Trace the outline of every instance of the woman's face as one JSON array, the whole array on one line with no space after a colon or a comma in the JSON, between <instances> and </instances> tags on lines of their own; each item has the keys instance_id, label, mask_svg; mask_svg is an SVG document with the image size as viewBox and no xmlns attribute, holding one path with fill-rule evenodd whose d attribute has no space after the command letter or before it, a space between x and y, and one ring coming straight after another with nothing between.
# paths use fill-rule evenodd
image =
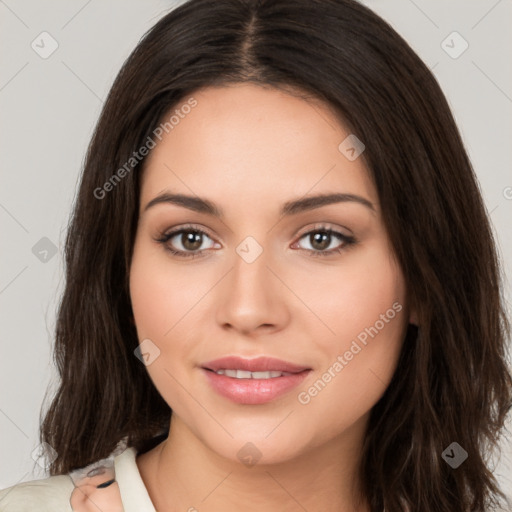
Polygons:
<instances>
[{"instance_id":1,"label":"woman's face","mask_svg":"<svg viewBox=\"0 0 512 512\"><path fill-rule=\"evenodd\" d=\"M142 181L139 218L130 274L130 293L139 340L150 377L182 426L216 454L237 461L248 455L267 463L289 460L323 444L360 434L371 409L388 386L396 367L410 313L406 303L406 288L383 224L377 194L353 140L328 107L274 90L246 84L203 89L179 106L171 123L156 133L164 133L147 159ZM339 200L322 203L309 198L340 193ZM177 205L170 197L177 193L191 198ZM237 356L241 361L210 363L225 356ZM254 365L254 359L274 358L282 361ZM245 370L237 373L217 374L212 369ZM172 254L171 250L189 254L188 258Z\"/></svg>"}]
</instances>

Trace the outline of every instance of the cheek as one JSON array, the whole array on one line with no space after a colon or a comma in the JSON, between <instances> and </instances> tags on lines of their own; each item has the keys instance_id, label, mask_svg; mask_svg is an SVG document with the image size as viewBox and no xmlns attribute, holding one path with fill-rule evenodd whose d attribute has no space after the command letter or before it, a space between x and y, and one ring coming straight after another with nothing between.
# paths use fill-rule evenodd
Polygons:
<instances>
[{"instance_id":1,"label":"cheek","mask_svg":"<svg viewBox=\"0 0 512 512\"><path fill-rule=\"evenodd\" d=\"M364 342L365 329L371 329L376 323L380 339L388 338L392 339L399 338L404 323L406 294L402 273L393 257L385 240L377 240L358 250L345 254L341 260L334 265L318 265L316 269L288 270L285 281L293 284L294 291L315 315L300 315L296 312L297 319L308 318L307 323L302 326L312 332L314 326L316 335L311 338L322 345L322 351L327 353L348 349L352 340L360 334Z\"/></svg>"},{"instance_id":2,"label":"cheek","mask_svg":"<svg viewBox=\"0 0 512 512\"><path fill-rule=\"evenodd\" d=\"M156 388L167 403L174 409L180 410L180 404L187 403L187 396L179 382L185 382L184 362L188 353L187 344L179 341L189 339L191 325L187 313L198 300L198 292L190 282L185 272L177 265L171 265L160 247L136 240L130 271L130 295L139 343L143 343L148 338L152 343L149 347L151 360L146 369Z\"/></svg>"},{"instance_id":3,"label":"cheek","mask_svg":"<svg viewBox=\"0 0 512 512\"><path fill-rule=\"evenodd\" d=\"M406 295L402 276L398 267L388 254L380 254L372 259L369 255L362 255L360 261L346 272L340 279L339 291L331 302L332 306L331 314L334 316L337 310L335 331L341 335L337 337L339 344L341 350L347 340L357 338L364 344L365 334L370 338L372 334L382 340L385 339L394 340L401 331L403 324Z\"/></svg>"},{"instance_id":4,"label":"cheek","mask_svg":"<svg viewBox=\"0 0 512 512\"><path fill-rule=\"evenodd\" d=\"M311 416L324 415L326 410L330 411L328 424L336 430L341 424L349 425L371 409L387 388L396 368L407 326L405 287L400 269L384 245L376 245L374 249L360 252L354 260L347 260L343 269L338 268L330 281L330 286L336 288L336 292L331 294L329 300L318 298L318 308L323 300L326 321L335 333L317 339L317 348L325 355L315 379L309 382L299 392L298 401Z\"/></svg>"},{"instance_id":5,"label":"cheek","mask_svg":"<svg viewBox=\"0 0 512 512\"><path fill-rule=\"evenodd\" d=\"M172 264L166 256L163 248L145 243L135 243L130 274L130 294L139 340L149 338L158 343L171 338L174 334L173 330L179 328L181 323L186 323L186 314L199 299L201 295L197 279L191 279L192 276L179 265Z\"/></svg>"}]
</instances>

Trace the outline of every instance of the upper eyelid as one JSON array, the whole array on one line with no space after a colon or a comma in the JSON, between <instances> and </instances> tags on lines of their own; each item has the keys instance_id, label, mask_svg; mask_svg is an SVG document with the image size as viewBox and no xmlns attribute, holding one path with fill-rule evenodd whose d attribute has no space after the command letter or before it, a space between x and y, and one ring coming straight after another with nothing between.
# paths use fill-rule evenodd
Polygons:
<instances>
[{"instance_id":1,"label":"upper eyelid","mask_svg":"<svg viewBox=\"0 0 512 512\"><path fill-rule=\"evenodd\" d=\"M324 230L339 231L337 230L344 229L350 231L347 227L340 227L336 226L331 223L327 222L324 223L320 222L316 222L313 226L309 226L300 230L296 236L302 236L311 232L311 231ZM194 231L198 231L208 235L211 239L213 237L208 229L203 227L199 225L191 224L185 224L185 225L174 227L176 228L171 228L162 232L164 236L172 234L176 234L186 230ZM352 236L351 234L339 233L348 237Z\"/></svg>"},{"instance_id":2,"label":"upper eyelid","mask_svg":"<svg viewBox=\"0 0 512 512\"><path fill-rule=\"evenodd\" d=\"M335 236L341 235L342 238L353 238L353 234L346 234L340 231L340 228L334 226L330 223L316 223L315 225L304 228L294 237L299 240L312 232L319 231L328 231L333 232ZM169 240L179 234L185 231L196 231L206 235L213 241L215 242L215 237L212 236L206 228L193 224L187 224L164 231L161 237ZM201 250L200 252L205 250Z\"/></svg>"},{"instance_id":3,"label":"upper eyelid","mask_svg":"<svg viewBox=\"0 0 512 512\"><path fill-rule=\"evenodd\" d=\"M340 234L347 237L351 237L353 235L340 232L340 230L344 229L350 231L347 227L339 227L332 224L328 222L324 223L318 221L315 225L307 227L300 231L296 236L302 237L304 235L314 231L323 231L321 230L338 232Z\"/></svg>"},{"instance_id":4,"label":"upper eyelid","mask_svg":"<svg viewBox=\"0 0 512 512\"><path fill-rule=\"evenodd\" d=\"M173 237L180 233L184 231L196 231L206 235L213 239L213 237L210 233L206 228L200 227L192 224L190 225L186 225L180 226L166 230L162 232L162 236L168 237L172 235Z\"/></svg>"}]
</instances>

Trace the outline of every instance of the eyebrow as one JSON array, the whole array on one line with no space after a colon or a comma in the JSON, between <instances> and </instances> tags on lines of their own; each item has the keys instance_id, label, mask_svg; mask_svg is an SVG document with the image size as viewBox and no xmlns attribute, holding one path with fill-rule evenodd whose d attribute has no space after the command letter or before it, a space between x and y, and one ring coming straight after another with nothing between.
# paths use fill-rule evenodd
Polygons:
<instances>
[{"instance_id":1,"label":"eyebrow","mask_svg":"<svg viewBox=\"0 0 512 512\"><path fill-rule=\"evenodd\" d=\"M309 196L286 202L282 206L279 217L295 215L299 213L335 203L353 202L364 206L375 212L375 208L372 202L365 198L357 195L346 193L333 193L329 194L318 194L313 196ZM175 194L164 192L153 199L144 207L144 212L150 208L158 204L167 203L183 207L196 212L214 216L220 218L224 218L224 213L222 209L209 200L197 196L193 196L182 194Z\"/></svg>"}]
</instances>

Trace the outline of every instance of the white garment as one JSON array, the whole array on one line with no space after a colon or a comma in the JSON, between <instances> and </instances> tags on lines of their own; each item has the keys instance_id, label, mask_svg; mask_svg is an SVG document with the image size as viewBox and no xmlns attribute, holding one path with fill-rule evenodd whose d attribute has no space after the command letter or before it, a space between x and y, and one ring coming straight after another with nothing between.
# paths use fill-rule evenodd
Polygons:
<instances>
[{"instance_id":1,"label":"white garment","mask_svg":"<svg viewBox=\"0 0 512 512\"><path fill-rule=\"evenodd\" d=\"M0 490L0 512L66 512L73 512L70 502L71 495L75 488L75 484L69 474L53 476L43 479L25 482ZM115 471L115 479L119 486L122 504L125 512L156 512L137 467L135 459L137 453L134 447L129 447L113 458ZM97 462L87 466L83 471L90 467L95 467Z\"/></svg>"}]
</instances>

